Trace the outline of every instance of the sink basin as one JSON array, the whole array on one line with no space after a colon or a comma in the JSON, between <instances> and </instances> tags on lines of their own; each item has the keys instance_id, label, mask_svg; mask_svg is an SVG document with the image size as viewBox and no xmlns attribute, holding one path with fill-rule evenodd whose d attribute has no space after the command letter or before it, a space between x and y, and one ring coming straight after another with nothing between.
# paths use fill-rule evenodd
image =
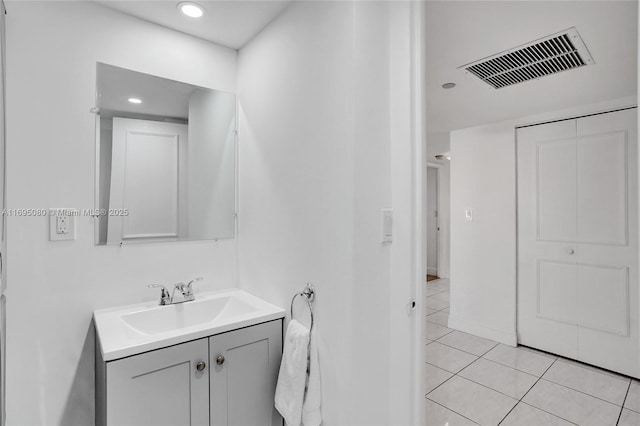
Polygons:
<instances>
[{"instance_id":1,"label":"sink basin","mask_svg":"<svg viewBox=\"0 0 640 426\"><path fill-rule=\"evenodd\" d=\"M265 322L283 318L285 314L284 310L239 289L230 289L213 292L196 294L196 300L173 305L162 306L149 302L114 308L99 310L94 312L94 321L102 359L108 361L225 332Z\"/></svg>"},{"instance_id":2,"label":"sink basin","mask_svg":"<svg viewBox=\"0 0 640 426\"><path fill-rule=\"evenodd\" d=\"M204 299L194 301L142 310L122 315L122 319L127 325L144 334L157 334L214 321L220 317L232 318L253 312L256 308L236 297L230 296Z\"/></svg>"}]
</instances>

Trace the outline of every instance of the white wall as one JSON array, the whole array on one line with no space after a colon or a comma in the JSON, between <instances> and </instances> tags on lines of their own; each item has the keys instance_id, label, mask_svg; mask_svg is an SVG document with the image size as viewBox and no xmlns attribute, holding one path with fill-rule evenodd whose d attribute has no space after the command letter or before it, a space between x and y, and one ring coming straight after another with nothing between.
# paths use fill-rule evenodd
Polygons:
<instances>
[{"instance_id":1,"label":"white wall","mask_svg":"<svg viewBox=\"0 0 640 426\"><path fill-rule=\"evenodd\" d=\"M435 157L435 155L444 153L449 152L450 148L450 132L438 132L434 133L429 133L427 137L428 137L427 151L427 162L436 162L444 164L444 161L438 160Z\"/></svg>"},{"instance_id":2,"label":"white wall","mask_svg":"<svg viewBox=\"0 0 640 426\"><path fill-rule=\"evenodd\" d=\"M236 115L237 109L236 98L233 94L198 90L189 97L189 111L188 176L188 233L190 239L208 239L233 238L235 230L235 171L236 159L235 145Z\"/></svg>"},{"instance_id":3,"label":"white wall","mask_svg":"<svg viewBox=\"0 0 640 426\"><path fill-rule=\"evenodd\" d=\"M7 7L7 147L9 162L7 166L8 208L94 207L94 117L88 110L94 105L96 60L197 85L234 92L236 84L236 52L102 8L88 2L27 2L9 1ZM76 242L48 242L48 218L8 217L8 260L7 363L7 422L11 425L89 425L93 423L94 365L94 341L91 316L94 309L158 298L156 293L145 286L151 282L168 284L198 276L206 277L201 288L210 289L234 286L236 281L236 241L177 243L116 247L95 247L93 219L78 218Z\"/></svg>"},{"instance_id":4,"label":"white wall","mask_svg":"<svg viewBox=\"0 0 640 426\"><path fill-rule=\"evenodd\" d=\"M393 74L398 86L408 83L408 73L393 68L393 50L408 45L408 15L394 15L395 6L388 2L294 2L278 19L240 51L238 84L240 97L239 236L240 286L278 305L287 307L293 295L309 280L316 285L315 322L319 336L323 393L323 417L326 425L407 424L412 379L403 371L411 367L409 346L410 320L405 313L410 281L392 279L393 251L401 252L408 244L410 222L405 200L400 193L394 201L396 240L392 246L381 246L380 209L392 206L393 156L400 150L396 163L409 175L411 157L399 148L408 145L409 138L398 132L392 146L393 108L398 102L409 108L408 95L398 90L392 99ZM409 58L402 49L397 62L408 68ZM393 39L394 30L407 39ZM404 258L409 263L410 252L406 249Z\"/></svg>"},{"instance_id":5,"label":"white wall","mask_svg":"<svg viewBox=\"0 0 640 426\"><path fill-rule=\"evenodd\" d=\"M624 106L635 105L636 96L620 99L491 124L451 132L451 312L449 322L450 327L509 344L516 345L516 171L515 126L530 124L604 111ZM465 209L473 209L473 218L471 222L465 221Z\"/></svg>"}]
</instances>

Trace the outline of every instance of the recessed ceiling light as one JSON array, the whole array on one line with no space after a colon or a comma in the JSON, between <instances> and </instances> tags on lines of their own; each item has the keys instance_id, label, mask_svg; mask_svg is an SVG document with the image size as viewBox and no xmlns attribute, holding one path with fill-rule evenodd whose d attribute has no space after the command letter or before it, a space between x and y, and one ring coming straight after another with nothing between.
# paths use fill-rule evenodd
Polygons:
<instances>
[{"instance_id":1,"label":"recessed ceiling light","mask_svg":"<svg viewBox=\"0 0 640 426\"><path fill-rule=\"evenodd\" d=\"M447 89L451 89L455 87L456 85L456 84L452 82L449 82L442 85L442 88Z\"/></svg>"},{"instance_id":2,"label":"recessed ceiling light","mask_svg":"<svg viewBox=\"0 0 640 426\"><path fill-rule=\"evenodd\" d=\"M178 5L178 9L185 15L189 17L196 18L202 17L204 14L203 8L195 3L191 2L179 2Z\"/></svg>"},{"instance_id":3,"label":"recessed ceiling light","mask_svg":"<svg viewBox=\"0 0 640 426\"><path fill-rule=\"evenodd\" d=\"M130 98L129 97L128 102L135 104L141 104L142 102L142 100L138 98Z\"/></svg>"}]
</instances>

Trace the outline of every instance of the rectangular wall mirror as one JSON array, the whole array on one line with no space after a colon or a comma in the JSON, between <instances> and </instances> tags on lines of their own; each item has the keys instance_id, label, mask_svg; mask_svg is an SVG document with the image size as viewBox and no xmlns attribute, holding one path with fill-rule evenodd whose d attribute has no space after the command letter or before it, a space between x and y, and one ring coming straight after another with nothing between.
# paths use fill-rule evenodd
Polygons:
<instances>
[{"instance_id":1,"label":"rectangular wall mirror","mask_svg":"<svg viewBox=\"0 0 640 426\"><path fill-rule=\"evenodd\" d=\"M235 231L236 98L235 94L213 90L109 65L97 63L96 117L96 200L97 218L96 241L98 245L138 242L201 240L214 240L234 237Z\"/></svg>"}]
</instances>

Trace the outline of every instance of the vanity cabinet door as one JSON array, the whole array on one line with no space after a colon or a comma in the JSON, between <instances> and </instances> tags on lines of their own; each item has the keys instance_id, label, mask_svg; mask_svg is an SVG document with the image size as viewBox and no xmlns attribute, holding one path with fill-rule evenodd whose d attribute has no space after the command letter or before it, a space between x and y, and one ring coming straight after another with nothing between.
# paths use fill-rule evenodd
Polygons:
<instances>
[{"instance_id":1,"label":"vanity cabinet door","mask_svg":"<svg viewBox=\"0 0 640 426\"><path fill-rule=\"evenodd\" d=\"M209 337L211 418L210 425L215 426L237 425L248 426L283 425L282 420L274 406L275 389L282 352L282 320L277 320Z\"/></svg>"},{"instance_id":2,"label":"vanity cabinet door","mask_svg":"<svg viewBox=\"0 0 640 426\"><path fill-rule=\"evenodd\" d=\"M109 362L106 367L107 386L107 425L153 426L209 425L209 365L199 364L202 371L198 371L198 363L202 362L206 363L208 358L207 338L202 339Z\"/></svg>"}]
</instances>

